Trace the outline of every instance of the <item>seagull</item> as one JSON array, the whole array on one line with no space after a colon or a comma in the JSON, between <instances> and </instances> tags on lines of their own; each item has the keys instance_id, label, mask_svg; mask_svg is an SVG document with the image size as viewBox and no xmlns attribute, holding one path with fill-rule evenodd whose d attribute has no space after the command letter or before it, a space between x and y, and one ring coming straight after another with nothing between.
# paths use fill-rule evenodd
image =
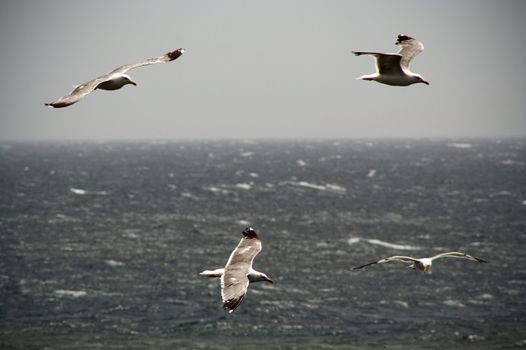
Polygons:
<instances>
[{"instance_id":1,"label":"seagull","mask_svg":"<svg viewBox=\"0 0 526 350\"><path fill-rule=\"evenodd\" d=\"M417 83L423 83L429 86L429 82L423 79L421 75L414 73L409 70L410 61L417 55L424 50L423 44L415 39L406 35L400 34L395 44L400 46L398 53L386 53L370 52L352 51L356 56L365 55L371 55L375 58L376 66L376 73L362 76L357 78L358 79L373 81L389 85L398 86L406 86Z\"/></svg>"},{"instance_id":2,"label":"seagull","mask_svg":"<svg viewBox=\"0 0 526 350\"><path fill-rule=\"evenodd\" d=\"M460 258L475 261L482 263L487 263L487 261L464 253L458 252L445 252L432 257L424 258L419 259L407 256L393 256L381 259L377 261L373 262L353 268L353 270L361 269L371 265L384 263L392 261L400 261L408 263L411 263L410 268L417 269L423 272L429 272L432 265L432 261L439 258L447 257Z\"/></svg>"},{"instance_id":3,"label":"seagull","mask_svg":"<svg viewBox=\"0 0 526 350\"><path fill-rule=\"evenodd\" d=\"M245 297L249 283L265 281L270 283L274 283L266 274L253 269L252 264L255 257L262 249L262 244L255 230L249 226L242 233L244 237L240 241L238 245L231 254L227 262L225 267L213 270L205 270L199 274L212 278L221 278L221 291L223 303L223 309L231 313L238 307Z\"/></svg>"},{"instance_id":4,"label":"seagull","mask_svg":"<svg viewBox=\"0 0 526 350\"><path fill-rule=\"evenodd\" d=\"M152 58L136 63L123 65L113 70L109 73L98 77L75 87L73 91L68 95L61 98L53 102L47 103L44 105L56 108L66 107L75 103L96 89L111 90L116 90L127 84L137 85L126 72L135 68L152 64L165 63L175 60L183 54L185 50L182 48L178 49L167 53L166 54L156 58Z\"/></svg>"}]
</instances>

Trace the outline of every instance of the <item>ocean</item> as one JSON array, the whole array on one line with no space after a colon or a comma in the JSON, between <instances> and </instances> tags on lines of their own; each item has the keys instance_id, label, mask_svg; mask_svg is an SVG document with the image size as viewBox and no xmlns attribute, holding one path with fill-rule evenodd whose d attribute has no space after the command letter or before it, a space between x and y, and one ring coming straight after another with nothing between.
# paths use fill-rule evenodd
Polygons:
<instances>
[{"instance_id":1,"label":"ocean","mask_svg":"<svg viewBox=\"0 0 526 350\"><path fill-rule=\"evenodd\" d=\"M208 141L0 142L0 349L505 349L526 348L526 139L440 139L370 140ZM263 249L254 262L254 268L267 273L276 283L253 283L243 304L231 315L222 310L219 281L198 275L202 270L223 267L247 225L252 225L263 241ZM486 264L458 259L436 259L430 273L424 274L396 261L352 271L354 267L391 255L430 256L453 249L488 260Z\"/></svg>"}]
</instances>

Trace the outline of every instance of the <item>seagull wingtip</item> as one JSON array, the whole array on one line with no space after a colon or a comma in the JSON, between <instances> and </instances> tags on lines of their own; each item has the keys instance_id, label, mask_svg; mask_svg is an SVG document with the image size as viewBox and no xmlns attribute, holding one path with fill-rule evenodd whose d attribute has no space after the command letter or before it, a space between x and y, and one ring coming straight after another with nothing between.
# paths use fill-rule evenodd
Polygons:
<instances>
[{"instance_id":1,"label":"seagull wingtip","mask_svg":"<svg viewBox=\"0 0 526 350\"><path fill-rule=\"evenodd\" d=\"M167 53L168 58L169 56L170 61L174 60L181 56L185 51L185 49L184 48L180 48L173 51Z\"/></svg>"}]
</instances>

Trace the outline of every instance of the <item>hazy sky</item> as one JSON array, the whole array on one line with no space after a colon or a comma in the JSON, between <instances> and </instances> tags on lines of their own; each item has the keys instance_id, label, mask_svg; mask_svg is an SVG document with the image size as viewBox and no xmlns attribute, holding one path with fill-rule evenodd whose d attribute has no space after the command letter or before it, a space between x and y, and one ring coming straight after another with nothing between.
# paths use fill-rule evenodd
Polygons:
<instances>
[{"instance_id":1,"label":"hazy sky","mask_svg":"<svg viewBox=\"0 0 526 350\"><path fill-rule=\"evenodd\" d=\"M515 136L526 136L526 2L501 0L445 1L341 0L189 1L106 1L18 0L0 2L1 92L0 139L88 139L289 138ZM426 50L414 60L411 68L430 82L430 86L419 84L407 87L394 87L354 79L360 75L374 72L373 58L352 56L351 50L398 51L394 41L400 32L423 41ZM128 72L140 85L128 85L117 91L96 91L71 107L52 109L43 105L70 92L73 86L108 72L119 65L157 56L181 46L188 51L172 63L141 68Z\"/></svg>"}]
</instances>

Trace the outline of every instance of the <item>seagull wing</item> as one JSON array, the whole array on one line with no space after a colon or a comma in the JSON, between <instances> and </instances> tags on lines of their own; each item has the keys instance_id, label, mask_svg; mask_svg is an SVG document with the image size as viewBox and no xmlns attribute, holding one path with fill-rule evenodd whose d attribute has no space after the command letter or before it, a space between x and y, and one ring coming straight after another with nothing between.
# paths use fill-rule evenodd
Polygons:
<instances>
[{"instance_id":1,"label":"seagull wing","mask_svg":"<svg viewBox=\"0 0 526 350\"><path fill-rule=\"evenodd\" d=\"M77 102L84 97L90 93L100 84L108 80L109 78L109 74L104 75L84 83L76 87L72 90L70 94L63 97L53 102L47 103L45 105L51 106L57 108L65 107L73 104Z\"/></svg>"},{"instance_id":2,"label":"seagull wing","mask_svg":"<svg viewBox=\"0 0 526 350\"><path fill-rule=\"evenodd\" d=\"M390 54L374 52L358 52L352 51L356 56L365 55L372 55L375 59L376 66L378 74L387 75L402 75L404 74L401 67L401 63L402 56L398 54Z\"/></svg>"},{"instance_id":3,"label":"seagull wing","mask_svg":"<svg viewBox=\"0 0 526 350\"><path fill-rule=\"evenodd\" d=\"M167 53L166 54L156 58L152 58L136 63L123 65L117 68L110 72L110 74L115 73L124 73L132 69L143 66L154 64L162 63L166 63L174 60L181 56L184 52L183 47L178 49Z\"/></svg>"},{"instance_id":4,"label":"seagull wing","mask_svg":"<svg viewBox=\"0 0 526 350\"><path fill-rule=\"evenodd\" d=\"M393 256L385 258L384 258L374 262L368 263L367 264L352 268L355 270L363 268L371 265L384 263L392 261L412 262L414 262L418 261L418 259L406 256Z\"/></svg>"},{"instance_id":5,"label":"seagull wing","mask_svg":"<svg viewBox=\"0 0 526 350\"><path fill-rule=\"evenodd\" d=\"M475 261L483 263L487 263L487 261L464 253L458 252L445 252L447 253L442 253L434 256L430 258L432 260L444 257L447 257L460 258Z\"/></svg>"},{"instance_id":6,"label":"seagull wing","mask_svg":"<svg viewBox=\"0 0 526 350\"><path fill-rule=\"evenodd\" d=\"M396 44L400 46L398 53L401 57L400 66L401 64L402 69L409 69L410 61L421 52L424 50L424 45L420 42L415 39L405 35L399 34Z\"/></svg>"},{"instance_id":7,"label":"seagull wing","mask_svg":"<svg viewBox=\"0 0 526 350\"><path fill-rule=\"evenodd\" d=\"M238 307L246 295L249 281L247 276L250 270L253 261L256 255L261 251L262 247L261 241L255 231L250 228L243 231L244 236L240 241L238 245L231 254L225 267L225 271L221 279L221 291L223 302L223 309L232 312Z\"/></svg>"}]
</instances>

